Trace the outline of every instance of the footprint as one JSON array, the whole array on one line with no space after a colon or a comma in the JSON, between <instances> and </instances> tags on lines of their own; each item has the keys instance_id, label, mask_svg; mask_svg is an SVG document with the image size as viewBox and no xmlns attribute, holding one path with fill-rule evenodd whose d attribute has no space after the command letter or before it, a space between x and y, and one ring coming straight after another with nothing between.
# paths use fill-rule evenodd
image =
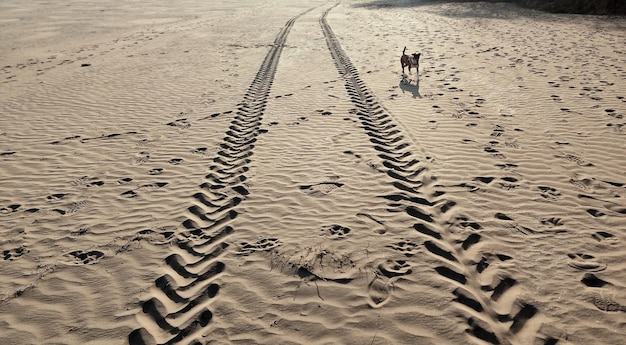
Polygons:
<instances>
[{"instance_id":1,"label":"footprint","mask_svg":"<svg viewBox=\"0 0 626 345\"><path fill-rule=\"evenodd\" d=\"M473 178L473 181L479 181L485 184L488 184L492 182L495 178L493 177L479 177L481 176Z\"/></svg>"},{"instance_id":2,"label":"footprint","mask_svg":"<svg viewBox=\"0 0 626 345\"><path fill-rule=\"evenodd\" d=\"M88 229L86 228L81 228L78 230L70 232L70 235L73 236L80 236L85 235L88 231Z\"/></svg>"},{"instance_id":3,"label":"footprint","mask_svg":"<svg viewBox=\"0 0 626 345\"><path fill-rule=\"evenodd\" d=\"M144 190L146 191L155 190L159 189L168 185L170 183L164 182L158 182L154 183L141 185L138 189Z\"/></svg>"},{"instance_id":4,"label":"footprint","mask_svg":"<svg viewBox=\"0 0 626 345\"><path fill-rule=\"evenodd\" d=\"M132 190L129 190L122 193L120 194L123 196L130 198L136 197L138 194L138 193Z\"/></svg>"},{"instance_id":5,"label":"footprint","mask_svg":"<svg viewBox=\"0 0 626 345\"><path fill-rule=\"evenodd\" d=\"M180 164L183 160L182 158L172 158L174 159L170 159L169 162L171 164L176 165Z\"/></svg>"},{"instance_id":6,"label":"footprint","mask_svg":"<svg viewBox=\"0 0 626 345\"><path fill-rule=\"evenodd\" d=\"M389 300L391 295L389 287L389 282L381 278L377 275L375 275L374 279L369 283L368 288L368 303L370 307L375 309L383 306Z\"/></svg>"},{"instance_id":7,"label":"footprint","mask_svg":"<svg viewBox=\"0 0 626 345\"><path fill-rule=\"evenodd\" d=\"M138 164L142 164L147 162L150 160L150 156L149 152L140 152L138 157L136 158L135 162Z\"/></svg>"},{"instance_id":8,"label":"footprint","mask_svg":"<svg viewBox=\"0 0 626 345\"><path fill-rule=\"evenodd\" d=\"M340 188L345 184L334 182L323 182L318 184L310 185L303 185L299 187L301 191L307 194L314 196L321 196L329 194L336 189Z\"/></svg>"},{"instance_id":9,"label":"footprint","mask_svg":"<svg viewBox=\"0 0 626 345\"><path fill-rule=\"evenodd\" d=\"M350 228L345 227L335 224L331 225L330 225L322 227L320 236L332 238L336 239L340 239L346 237L351 232Z\"/></svg>"},{"instance_id":10,"label":"footprint","mask_svg":"<svg viewBox=\"0 0 626 345\"><path fill-rule=\"evenodd\" d=\"M85 201L81 201L77 202L70 203L67 213L73 213L77 212L81 209L84 208L87 204L87 202Z\"/></svg>"},{"instance_id":11,"label":"footprint","mask_svg":"<svg viewBox=\"0 0 626 345\"><path fill-rule=\"evenodd\" d=\"M7 250L3 250L2 252L3 260L6 261L12 261L20 257L24 254L29 252L29 250L22 246L20 247L19 247Z\"/></svg>"},{"instance_id":12,"label":"footprint","mask_svg":"<svg viewBox=\"0 0 626 345\"><path fill-rule=\"evenodd\" d=\"M8 206L0 208L0 214L8 214L16 212L21 206L20 204L12 204Z\"/></svg>"},{"instance_id":13,"label":"footprint","mask_svg":"<svg viewBox=\"0 0 626 345\"><path fill-rule=\"evenodd\" d=\"M320 115L327 116L332 115L332 112L323 110L324 109L317 109L316 112L322 114Z\"/></svg>"},{"instance_id":14,"label":"footprint","mask_svg":"<svg viewBox=\"0 0 626 345\"><path fill-rule=\"evenodd\" d=\"M565 224L561 218L552 217L550 218L545 218L541 219L541 224L552 227L559 226L561 226Z\"/></svg>"},{"instance_id":15,"label":"footprint","mask_svg":"<svg viewBox=\"0 0 626 345\"><path fill-rule=\"evenodd\" d=\"M411 265L404 260L392 260L390 259L378 265L378 269L385 277L389 278L393 278L393 277L406 275L412 273Z\"/></svg>"},{"instance_id":16,"label":"footprint","mask_svg":"<svg viewBox=\"0 0 626 345\"><path fill-rule=\"evenodd\" d=\"M72 186L84 186L88 187L101 186L105 184L103 181L99 180L96 178L91 178L87 176L84 176L71 182Z\"/></svg>"},{"instance_id":17,"label":"footprint","mask_svg":"<svg viewBox=\"0 0 626 345\"><path fill-rule=\"evenodd\" d=\"M595 295L593 300L593 304L600 310L606 312L626 312L626 307L618 303L611 298L607 296Z\"/></svg>"},{"instance_id":18,"label":"footprint","mask_svg":"<svg viewBox=\"0 0 626 345\"><path fill-rule=\"evenodd\" d=\"M514 148L515 149L519 149L520 147L519 143L514 139L509 139L505 141L505 145L508 147Z\"/></svg>"},{"instance_id":19,"label":"footprint","mask_svg":"<svg viewBox=\"0 0 626 345\"><path fill-rule=\"evenodd\" d=\"M564 154L562 155L557 155L554 157L561 158L562 158L575 163L580 166L586 166L590 167L595 165L591 163L586 161L582 158L578 156L571 154Z\"/></svg>"},{"instance_id":20,"label":"footprint","mask_svg":"<svg viewBox=\"0 0 626 345\"><path fill-rule=\"evenodd\" d=\"M287 123L287 125L292 126L298 126L303 122L309 121L308 120L308 118L304 117L300 117L296 120L298 121L292 121L294 122Z\"/></svg>"},{"instance_id":21,"label":"footprint","mask_svg":"<svg viewBox=\"0 0 626 345\"><path fill-rule=\"evenodd\" d=\"M52 194L48 196L47 197L48 200L58 200L62 199L69 194L61 193L55 193L57 194Z\"/></svg>"},{"instance_id":22,"label":"footprint","mask_svg":"<svg viewBox=\"0 0 626 345\"><path fill-rule=\"evenodd\" d=\"M607 267L607 265L594 260L595 258L594 256L582 253L571 253L567 256L571 259L568 263L569 266L578 270L590 272L597 272L605 270Z\"/></svg>"},{"instance_id":23,"label":"footprint","mask_svg":"<svg viewBox=\"0 0 626 345\"><path fill-rule=\"evenodd\" d=\"M78 250L79 251L74 251L64 255L73 258L72 263L77 264L94 264L103 257L104 257L104 253L97 251L91 251L85 252Z\"/></svg>"},{"instance_id":24,"label":"footprint","mask_svg":"<svg viewBox=\"0 0 626 345\"><path fill-rule=\"evenodd\" d=\"M146 146L150 144L151 143L150 140L146 139L142 139L137 142L137 146Z\"/></svg>"},{"instance_id":25,"label":"footprint","mask_svg":"<svg viewBox=\"0 0 626 345\"><path fill-rule=\"evenodd\" d=\"M369 226L373 231L374 232L380 235L385 235L388 231L387 227L384 222L377 219L373 216L369 214L363 213L357 213L356 215L359 220L360 220Z\"/></svg>"},{"instance_id":26,"label":"footprint","mask_svg":"<svg viewBox=\"0 0 626 345\"><path fill-rule=\"evenodd\" d=\"M385 247L390 248L399 252L403 254L407 257L411 257L417 253L419 246L419 245L411 241L406 240L402 240L402 241L389 245Z\"/></svg>"},{"instance_id":27,"label":"footprint","mask_svg":"<svg viewBox=\"0 0 626 345\"><path fill-rule=\"evenodd\" d=\"M243 241L240 244L240 248L237 255L242 256L247 256L256 252L269 251L282 245L282 243L279 239L275 238L261 238L255 242L251 243Z\"/></svg>"},{"instance_id":28,"label":"footprint","mask_svg":"<svg viewBox=\"0 0 626 345\"><path fill-rule=\"evenodd\" d=\"M186 129L190 127L191 125L187 120L186 118L182 118L166 124L169 126L175 127L181 129Z\"/></svg>"},{"instance_id":29,"label":"footprint","mask_svg":"<svg viewBox=\"0 0 626 345\"><path fill-rule=\"evenodd\" d=\"M502 154L496 149L490 146L486 146L483 151L493 154L494 159L495 158L502 159L506 159L506 156Z\"/></svg>"},{"instance_id":30,"label":"footprint","mask_svg":"<svg viewBox=\"0 0 626 345\"><path fill-rule=\"evenodd\" d=\"M151 175L158 175L162 174L162 173L164 169L162 168L155 168L148 171L150 172L147 172Z\"/></svg>"},{"instance_id":31,"label":"footprint","mask_svg":"<svg viewBox=\"0 0 626 345\"><path fill-rule=\"evenodd\" d=\"M507 163L503 164L496 164L495 166L503 170L513 170L517 168L519 166L516 164Z\"/></svg>"},{"instance_id":32,"label":"footprint","mask_svg":"<svg viewBox=\"0 0 626 345\"><path fill-rule=\"evenodd\" d=\"M594 209L588 209L586 210L591 216L596 217L600 217L605 216L605 213L602 212L598 210Z\"/></svg>"},{"instance_id":33,"label":"footprint","mask_svg":"<svg viewBox=\"0 0 626 345\"><path fill-rule=\"evenodd\" d=\"M594 179L585 178L581 179L577 179L571 178L569 181L570 183L581 190L586 191L587 191L591 188L594 183Z\"/></svg>"},{"instance_id":34,"label":"footprint","mask_svg":"<svg viewBox=\"0 0 626 345\"><path fill-rule=\"evenodd\" d=\"M470 221L467 217L461 216L462 217L457 217L458 222L459 220L459 225L463 227L464 228L470 228L474 230L480 230L482 227L479 223Z\"/></svg>"},{"instance_id":35,"label":"footprint","mask_svg":"<svg viewBox=\"0 0 626 345\"><path fill-rule=\"evenodd\" d=\"M505 128L499 125L495 125L493 130L491 134L491 136L495 137L499 137L503 135L505 130L503 129Z\"/></svg>"},{"instance_id":36,"label":"footprint","mask_svg":"<svg viewBox=\"0 0 626 345\"><path fill-rule=\"evenodd\" d=\"M518 179L511 177L504 177L500 179L506 182L499 182L500 189L501 188L505 190L511 190L519 187L520 185L516 183L514 183L518 181Z\"/></svg>"},{"instance_id":37,"label":"footprint","mask_svg":"<svg viewBox=\"0 0 626 345\"><path fill-rule=\"evenodd\" d=\"M371 308L380 308L390 300L391 294L390 287L392 287L394 280L398 277L412 273L411 266L410 264L403 260L387 260L384 262L379 264L376 271L374 272L375 276L368 286L368 303Z\"/></svg>"},{"instance_id":38,"label":"footprint","mask_svg":"<svg viewBox=\"0 0 626 345\"><path fill-rule=\"evenodd\" d=\"M539 194L545 199L551 201L557 201L561 198L561 194L557 189L547 186L538 186L538 190L539 189L541 193Z\"/></svg>"},{"instance_id":39,"label":"footprint","mask_svg":"<svg viewBox=\"0 0 626 345\"><path fill-rule=\"evenodd\" d=\"M593 238L599 242L606 242L615 243L617 242L617 238L612 234L607 232L601 231L599 231L591 235L592 237Z\"/></svg>"}]
</instances>

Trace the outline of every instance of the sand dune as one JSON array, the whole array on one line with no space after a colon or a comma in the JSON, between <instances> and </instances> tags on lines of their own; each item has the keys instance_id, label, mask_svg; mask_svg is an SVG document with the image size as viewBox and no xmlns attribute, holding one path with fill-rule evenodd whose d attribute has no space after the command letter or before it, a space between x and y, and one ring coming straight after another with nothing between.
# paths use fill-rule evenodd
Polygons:
<instances>
[{"instance_id":1,"label":"sand dune","mask_svg":"<svg viewBox=\"0 0 626 345\"><path fill-rule=\"evenodd\" d=\"M293 2L110 2L70 1L62 5L36 1L4 1L0 6L0 28L2 33L0 95L0 211L1 229L0 344L621 344L626 334L626 244L625 108L626 70L624 19L546 14L500 3L430 4L407 1L321 1ZM422 53L420 71L401 81L400 55L403 48Z\"/></svg>"}]
</instances>

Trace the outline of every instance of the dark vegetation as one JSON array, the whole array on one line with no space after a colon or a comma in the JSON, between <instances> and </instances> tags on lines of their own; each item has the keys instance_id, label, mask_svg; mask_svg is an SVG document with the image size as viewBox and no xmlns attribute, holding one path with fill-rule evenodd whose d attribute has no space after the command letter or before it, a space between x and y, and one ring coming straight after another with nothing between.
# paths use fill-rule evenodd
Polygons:
<instances>
[{"instance_id":1,"label":"dark vegetation","mask_svg":"<svg viewBox=\"0 0 626 345\"><path fill-rule=\"evenodd\" d=\"M626 0L514 0L512 1L526 7L550 12L561 13L593 14L610 15L626 15Z\"/></svg>"},{"instance_id":2,"label":"dark vegetation","mask_svg":"<svg viewBox=\"0 0 626 345\"><path fill-rule=\"evenodd\" d=\"M373 0L363 5L367 7L394 7L417 6L435 3L448 2L503 2L514 3L520 6L532 9L556 13L590 14L595 15L626 15L626 0Z\"/></svg>"}]
</instances>

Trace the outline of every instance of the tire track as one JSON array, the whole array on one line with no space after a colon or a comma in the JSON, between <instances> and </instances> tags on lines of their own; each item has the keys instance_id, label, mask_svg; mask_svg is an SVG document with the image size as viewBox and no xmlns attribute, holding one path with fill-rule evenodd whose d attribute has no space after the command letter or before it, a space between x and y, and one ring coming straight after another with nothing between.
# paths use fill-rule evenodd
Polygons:
<instances>
[{"instance_id":1,"label":"tire track","mask_svg":"<svg viewBox=\"0 0 626 345\"><path fill-rule=\"evenodd\" d=\"M515 300L520 290L515 278L508 275L504 268L511 265L512 257L506 254L481 251L484 242L480 232L481 226L463 216L455 215L452 210L456 203L443 197L445 192L432 189L432 183L437 178L430 175L428 167L411 153L412 140L404 135L400 126L377 101L360 77L357 70L342 48L326 19L333 6L323 13L319 21L338 72L345 81L345 87L363 128L381 159L387 173L394 181L395 193L383 197L388 200L392 209L404 212L414 219L413 228L427 238L422 245L441 264L433 270L456 286L453 300L467 323L466 332L480 341L492 344L513 344L522 343L520 333L537 337L535 326L531 326L539 311L534 305ZM383 305L377 305L375 291L370 291L370 305L375 308ZM548 337L538 337L546 344L555 344L559 340Z\"/></svg>"},{"instance_id":2,"label":"tire track","mask_svg":"<svg viewBox=\"0 0 626 345\"><path fill-rule=\"evenodd\" d=\"M227 268L220 258L229 246L225 239L235 231L229 224L238 214L235 209L249 193L246 187L246 177L257 136L261 134L260 126L282 50L291 29L298 18L314 9L314 7L290 19L280 31L243 98L221 144L221 148L210 167L210 173L205 177L206 181L200 185L200 192L193 195L193 205L189 207L187 219L182 223L185 230L179 233L173 243L174 252L165 259L167 273L156 279L151 298L142 303L142 312L137 317L142 327L131 332L128 338L130 345L157 344L200 344L200 338L206 336L204 329L211 322L213 315L209 308L211 301L219 292L219 285L213 281Z\"/></svg>"}]
</instances>

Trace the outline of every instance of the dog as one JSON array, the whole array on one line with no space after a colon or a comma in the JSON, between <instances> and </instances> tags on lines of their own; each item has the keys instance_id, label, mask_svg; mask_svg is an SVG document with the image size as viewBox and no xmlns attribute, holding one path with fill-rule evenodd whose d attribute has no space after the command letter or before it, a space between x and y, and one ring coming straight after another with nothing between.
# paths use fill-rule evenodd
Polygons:
<instances>
[{"instance_id":1,"label":"dog","mask_svg":"<svg viewBox=\"0 0 626 345\"><path fill-rule=\"evenodd\" d=\"M419 79L419 59L421 55L421 53L414 53L410 55L405 54L407 48L405 46L400 60L402 68L403 78L404 80L405 72L405 67L409 66L408 67L409 71L409 74L411 74L411 68L414 67L416 68L416 73Z\"/></svg>"}]
</instances>

